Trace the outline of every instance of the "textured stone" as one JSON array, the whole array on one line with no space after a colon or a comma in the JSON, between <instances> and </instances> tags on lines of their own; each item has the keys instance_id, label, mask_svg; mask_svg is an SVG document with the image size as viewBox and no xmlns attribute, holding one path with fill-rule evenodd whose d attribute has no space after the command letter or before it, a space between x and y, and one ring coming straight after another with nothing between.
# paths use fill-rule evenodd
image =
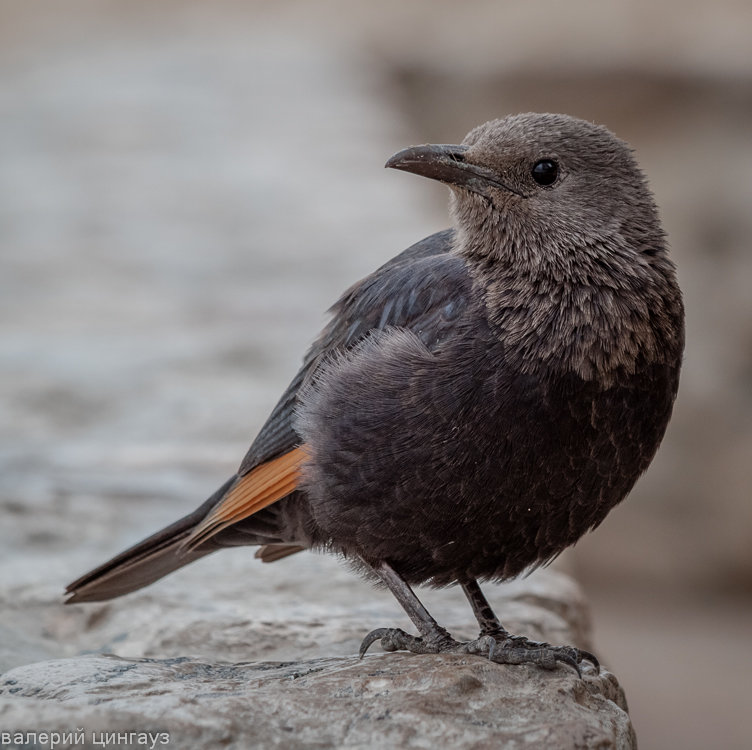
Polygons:
<instances>
[{"instance_id":1,"label":"textured stone","mask_svg":"<svg viewBox=\"0 0 752 750\"><path fill-rule=\"evenodd\" d=\"M394 747L633 748L634 737L623 694L613 674L586 666L583 680L565 666L549 672L532 667L497 665L477 656L385 654L375 650L360 661L355 655L361 637L372 627L394 625L411 628L387 592L373 590L330 559L302 555L272 567L238 557L224 566L219 555L195 566L190 575L172 576L155 588L112 603L64 608L51 602L42 609L47 636L78 649L80 655L19 666L0 676L0 731L115 731L168 731L177 747L189 741L208 747ZM487 586L490 598L510 629L554 642L589 646L587 609L576 585L563 573L547 570L504 587ZM475 630L467 604L456 589L420 592L436 616L460 637L472 637ZM257 586L237 574L240 567L261 569ZM220 565L227 579L217 581Z\"/></svg>"},{"instance_id":2,"label":"textured stone","mask_svg":"<svg viewBox=\"0 0 752 750\"><path fill-rule=\"evenodd\" d=\"M625 748L635 746L620 687L608 672L580 680L572 671L542 672L532 668L509 668L480 659L448 655L421 657L403 654L380 654L360 660L356 657L324 658L295 662L221 663L182 658L132 660L102 655L46 662L18 668L0 678L1 728L62 729L169 732L172 746L245 748L250 747L312 748L316 747L507 748Z\"/></svg>"}]
</instances>

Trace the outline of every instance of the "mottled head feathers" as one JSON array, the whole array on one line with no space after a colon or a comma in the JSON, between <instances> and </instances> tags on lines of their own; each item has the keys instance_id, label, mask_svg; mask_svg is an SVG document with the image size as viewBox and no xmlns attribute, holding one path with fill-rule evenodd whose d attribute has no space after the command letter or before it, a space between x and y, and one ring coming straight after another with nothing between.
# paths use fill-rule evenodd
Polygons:
<instances>
[{"instance_id":1,"label":"mottled head feathers","mask_svg":"<svg viewBox=\"0 0 752 750\"><path fill-rule=\"evenodd\" d=\"M530 366L542 359L563 364L587 379L600 376L608 384L617 370L633 371L639 358L654 361L673 357L682 345L673 322L682 304L668 252L654 199L628 145L604 127L561 114L521 114L486 123L472 130L463 141L462 160L485 174L496 175L483 192L452 184L451 211L457 235L455 251L472 261L484 278L490 315L508 341L517 341Z\"/></svg>"}]
</instances>

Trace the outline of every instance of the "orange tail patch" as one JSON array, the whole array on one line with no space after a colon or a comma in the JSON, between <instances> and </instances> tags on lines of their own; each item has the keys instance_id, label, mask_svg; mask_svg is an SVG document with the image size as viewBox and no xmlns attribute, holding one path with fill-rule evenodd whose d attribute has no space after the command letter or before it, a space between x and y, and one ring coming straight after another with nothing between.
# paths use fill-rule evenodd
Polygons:
<instances>
[{"instance_id":1,"label":"orange tail patch","mask_svg":"<svg viewBox=\"0 0 752 750\"><path fill-rule=\"evenodd\" d=\"M300 479L302 465L308 456L304 446L300 446L272 460L260 465L238 480L222 500L192 532L181 544L181 549L186 552L192 550L223 529L254 514L291 493L297 486Z\"/></svg>"}]
</instances>

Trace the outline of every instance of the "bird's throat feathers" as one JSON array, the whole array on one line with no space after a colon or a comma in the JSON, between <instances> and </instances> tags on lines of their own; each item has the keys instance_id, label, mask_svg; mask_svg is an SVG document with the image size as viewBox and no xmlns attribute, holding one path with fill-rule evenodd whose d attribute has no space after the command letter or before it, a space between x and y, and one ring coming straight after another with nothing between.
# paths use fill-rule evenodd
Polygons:
<instances>
[{"instance_id":1,"label":"bird's throat feathers","mask_svg":"<svg viewBox=\"0 0 752 750\"><path fill-rule=\"evenodd\" d=\"M461 222L456 233L454 251L465 259L483 294L489 321L523 372L540 373L541 369L575 373L584 380L596 380L606 388L618 380L656 362L675 362L683 347L683 307L674 267L667 254L663 233L658 230L638 244L622 235L618 227L595 238L570 226L567 233L552 225L518 231L496 211L487 211L484 221L473 220L473 232L463 231Z\"/></svg>"}]
</instances>

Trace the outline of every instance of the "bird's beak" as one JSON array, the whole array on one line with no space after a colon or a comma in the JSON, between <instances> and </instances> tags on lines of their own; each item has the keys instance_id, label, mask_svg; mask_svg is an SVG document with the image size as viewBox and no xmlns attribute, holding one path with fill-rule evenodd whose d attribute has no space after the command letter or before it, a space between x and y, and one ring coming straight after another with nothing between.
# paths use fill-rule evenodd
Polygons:
<instances>
[{"instance_id":1,"label":"bird's beak","mask_svg":"<svg viewBox=\"0 0 752 750\"><path fill-rule=\"evenodd\" d=\"M392 168L414 173L474 192L490 199L489 190L495 188L521 194L502 182L492 170L466 160L465 155L470 147L462 145L435 145L429 144L407 148L392 156L385 164L385 168Z\"/></svg>"}]
</instances>

